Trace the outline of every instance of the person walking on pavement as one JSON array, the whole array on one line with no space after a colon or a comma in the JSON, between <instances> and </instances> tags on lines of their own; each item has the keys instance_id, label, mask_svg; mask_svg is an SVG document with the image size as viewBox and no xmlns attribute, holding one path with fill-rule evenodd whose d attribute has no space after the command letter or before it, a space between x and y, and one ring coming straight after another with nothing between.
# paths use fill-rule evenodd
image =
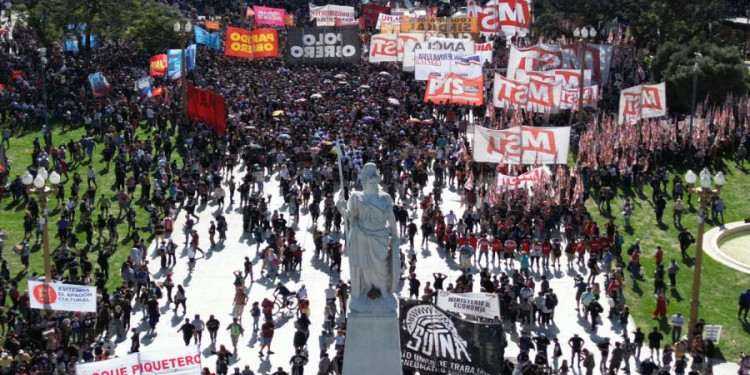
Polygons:
<instances>
[{"instance_id":1,"label":"person walking on pavement","mask_svg":"<svg viewBox=\"0 0 750 375\"><path fill-rule=\"evenodd\" d=\"M211 343L214 344L216 343L217 335L220 326L220 322L213 316L215 315L211 315L206 323L206 329L208 330Z\"/></svg>"},{"instance_id":2,"label":"person walking on pavement","mask_svg":"<svg viewBox=\"0 0 750 375\"><path fill-rule=\"evenodd\" d=\"M226 329L230 331L230 335L233 347L233 351L236 355L237 351L237 347L238 341L240 336L244 336L244 330L242 326L238 322L237 318L233 318L233 322Z\"/></svg>"},{"instance_id":3,"label":"person walking on pavement","mask_svg":"<svg viewBox=\"0 0 750 375\"><path fill-rule=\"evenodd\" d=\"M297 349L295 355L292 356L289 362L291 366L291 371L292 371L291 375L304 375L304 367L308 362L308 358L305 352L301 349Z\"/></svg>"},{"instance_id":4,"label":"person walking on pavement","mask_svg":"<svg viewBox=\"0 0 750 375\"><path fill-rule=\"evenodd\" d=\"M188 318L186 318L184 323L178 330L178 332L182 332L184 341L186 346L189 346L191 339L193 339L195 330L195 326L192 324Z\"/></svg>"},{"instance_id":5,"label":"person walking on pavement","mask_svg":"<svg viewBox=\"0 0 750 375\"><path fill-rule=\"evenodd\" d=\"M656 358L659 358L659 353L661 341L664 339L663 335L659 332L658 327L654 327L652 332L650 332L648 336L648 340L650 352L650 356L653 357L654 355L654 349L656 352Z\"/></svg>"},{"instance_id":6,"label":"person walking on pavement","mask_svg":"<svg viewBox=\"0 0 750 375\"><path fill-rule=\"evenodd\" d=\"M582 353L583 356L581 361L586 371L585 374L588 375L593 375L593 372L596 366L594 355L587 350L589 349L584 349L583 348ZM580 362L579 364L579 369L580 367Z\"/></svg>"},{"instance_id":7,"label":"person walking on pavement","mask_svg":"<svg viewBox=\"0 0 750 375\"><path fill-rule=\"evenodd\" d=\"M261 327L261 336L260 340L261 344L259 354L260 357L263 358L263 349L267 347L267 355L275 354L271 349L271 345L274 334L275 327L274 323L272 319L268 319Z\"/></svg>"},{"instance_id":8,"label":"person walking on pavement","mask_svg":"<svg viewBox=\"0 0 750 375\"><path fill-rule=\"evenodd\" d=\"M201 320L199 315L197 314L196 314L194 319L192 322L195 328L194 333L194 343L200 345L202 341L202 334L205 327L205 322Z\"/></svg>"},{"instance_id":9,"label":"person walking on pavement","mask_svg":"<svg viewBox=\"0 0 750 375\"><path fill-rule=\"evenodd\" d=\"M580 369L581 353L584 343L584 339L578 336L578 334L574 334L572 338L569 339L568 343L571 348L571 362L570 360L571 366L577 363ZM576 355L579 357L577 362L574 360Z\"/></svg>"}]
</instances>

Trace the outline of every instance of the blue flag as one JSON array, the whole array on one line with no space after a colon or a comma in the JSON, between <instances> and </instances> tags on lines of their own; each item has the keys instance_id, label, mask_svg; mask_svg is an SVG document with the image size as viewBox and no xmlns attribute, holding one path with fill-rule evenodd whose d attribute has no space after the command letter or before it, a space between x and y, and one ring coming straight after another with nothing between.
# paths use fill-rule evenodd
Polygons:
<instances>
[{"instance_id":1,"label":"blue flag","mask_svg":"<svg viewBox=\"0 0 750 375\"><path fill-rule=\"evenodd\" d=\"M194 70L196 66L197 49L197 45L195 44L191 44L185 51L186 71L189 72Z\"/></svg>"},{"instance_id":2,"label":"blue flag","mask_svg":"<svg viewBox=\"0 0 750 375\"><path fill-rule=\"evenodd\" d=\"M197 44L202 44L214 49L219 50L221 49L220 44L220 36L218 32L214 33L210 33L206 30L198 26L194 26L195 40Z\"/></svg>"},{"instance_id":3,"label":"blue flag","mask_svg":"<svg viewBox=\"0 0 750 375\"><path fill-rule=\"evenodd\" d=\"M181 49L171 49L167 51L168 61L168 74L167 74L170 79L175 80L181 78Z\"/></svg>"},{"instance_id":4,"label":"blue flag","mask_svg":"<svg viewBox=\"0 0 750 375\"><path fill-rule=\"evenodd\" d=\"M64 42L64 50L67 52L79 52L79 47L78 38L74 35L70 35ZM77 27L73 24L69 24L67 28L71 33L80 35L82 40L85 45L86 43L86 24L82 24ZM97 47L97 35L91 35L88 43L92 49Z\"/></svg>"}]
</instances>

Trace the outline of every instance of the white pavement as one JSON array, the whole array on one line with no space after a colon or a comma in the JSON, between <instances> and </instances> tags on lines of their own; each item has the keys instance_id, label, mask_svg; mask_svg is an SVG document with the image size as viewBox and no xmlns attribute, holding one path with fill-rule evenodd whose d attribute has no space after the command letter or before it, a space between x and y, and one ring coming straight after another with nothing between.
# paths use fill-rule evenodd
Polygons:
<instances>
[{"instance_id":1,"label":"white pavement","mask_svg":"<svg viewBox=\"0 0 750 375\"><path fill-rule=\"evenodd\" d=\"M181 333L176 332L185 319L199 313L204 322L212 313L221 323L217 342L231 350L231 341L226 327L231 321L232 301L234 293L233 272L243 268L244 257L255 259L255 244L250 234L242 233L242 214L239 204L227 205L223 211L229 225L226 243L211 250L207 233L210 222L218 207L213 203L196 209L200 219L196 227L200 235L200 248L207 250L206 259L199 259L193 272L188 272L186 255L182 249L184 238L181 229L186 217L180 214L174 225L174 241L180 245L178 264L172 270L174 283L186 286L187 314L183 315L181 311L175 314L164 306L155 336L142 335L142 352L157 349L185 347ZM297 290L301 284L305 284L311 301L310 332L308 343L310 361L306 367L306 373L317 373L319 348L318 337L322 330L324 318L323 311L325 304L324 290L330 282L337 283L340 278L349 280L348 261L344 256L341 274L331 273L323 262L314 259L310 215L303 209L297 239L305 249L302 273L293 272L280 278L290 290ZM254 264L255 283L245 282L250 300L243 319L245 334L240 340L238 355L231 360L229 370L247 365L258 374L270 373L281 367L290 372L289 360L293 354L294 316L289 315L276 320L277 327L271 348L276 354L260 359L258 355L259 337L252 333L249 307L253 301L260 301L267 296L271 300L275 283L260 279L260 262L256 260ZM605 318L596 335L587 332L588 323L575 310L573 275L584 270L568 270L564 265L561 271L547 272L551 278L550 285L558 295L559 303L555 311L556 326L545 331L548 338L558 336L563 347L564 359L571 355L566 341L576 333L586 340L585 347L594 352L599 363L599 352L594 345L605 337L610 337L612 343L620 341L621 329ZM424 283L433 280L432 272L441 272L449 276L448 282L454 283L460 272L455 261L447 258L442 250L437 250L436 242L430 242L429 249L417 249L417 277ZM464 209L457 194L445 188L441 210L461 213ZM272 195L271 209L279 209L283 204L277 181L272 177L265 185L265 195ZM211 356L211 350L219 348L211 345L205 332L201 349L204 356L204 366L214 370L216 358ZM506 351L506 357L515 357L518 353L517 340L520 329L506 325L506 331L511 342ZM153 243L149 250L150 268L155 280L163 280L166 270L160 270ZM723 375L736 374L736 364L725 364L714 368L714 373ZM129 349L129 339L117 345L116 353L123 356ZM141 316L140 310L133 310L138 312L132 318L132 327L138 327ZM494 275L506 270L503 265L491 269ZM245 174L241 166L235 173L237 180ZM402 249L409 254L408 241L403 239ZM401 296L408 297L408 287L402 287ZM327 349L332 357L335 352L332 345ZM139 325L145 333L147 326L144 321ZM235 193L235 203L239 202L239 193ZM651 327L643 327L644 331L649 332ZM641 357L648 356L646 348ZM537 273L535 277L538 282L541 275ZM422 240L419 233L415 242ZM479 292L477 281L474 292ZM632 321L628 329L634 330ZM164 297L159 303L167 303Z\"/></svg>"}]
</instances>

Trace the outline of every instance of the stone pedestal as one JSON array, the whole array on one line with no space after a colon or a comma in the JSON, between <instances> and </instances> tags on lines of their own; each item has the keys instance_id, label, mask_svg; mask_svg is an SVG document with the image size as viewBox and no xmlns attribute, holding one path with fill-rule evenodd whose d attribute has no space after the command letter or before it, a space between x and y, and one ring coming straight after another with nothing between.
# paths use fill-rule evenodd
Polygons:
<instances>
[{"instance_id":1,"label":"stone pedestal","mask_svg":"<svg viewBox=\"0 0 750 375\"><path fill-rule=\"evenodd\" d=\"M347 320L346 341L343 368L343 375L402 375L400 343L399 321L397 315L377 315L357 313L351 313Z\"/></svg>"}]
</instances>

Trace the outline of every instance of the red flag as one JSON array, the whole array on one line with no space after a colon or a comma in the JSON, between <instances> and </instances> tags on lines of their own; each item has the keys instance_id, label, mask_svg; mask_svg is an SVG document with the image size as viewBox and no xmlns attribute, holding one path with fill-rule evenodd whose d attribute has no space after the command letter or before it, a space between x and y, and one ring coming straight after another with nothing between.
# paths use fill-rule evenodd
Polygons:
<instances>
[{"instance_id":1,"label":"red flag","mask_svg":"<svg viewBox=\"0 0 750 375\"><path fill-rule=\"evenodd\" d=\"M162 76L167 73L168 65L168 58L166 54L161 54L159 55L155 55L150 58L150 76Z\"/></svg>"},{"instance_id":2,"label":"red flag","mask_svg":"<svg viewBox=\"0 0 750 375\"><path fill-rule=\"evenodd\" d=\"M217 134L221 135L226 131L225 102L224 97L210 91L197 88L188 84L188 114L191 120L205 122L213 127Z\"/></svg>"},{"instance_id":3,"label":"red flag","mask_svg":"<svg viewBox=\"0 0 750 375\"><path fill-rule=\"evenodd\" d=\"M13 71L10 77L11 82L12 81L18 78L22 77L23 73L22 70L16 70L14 71Z\"/></svg>"}]
</instances>

